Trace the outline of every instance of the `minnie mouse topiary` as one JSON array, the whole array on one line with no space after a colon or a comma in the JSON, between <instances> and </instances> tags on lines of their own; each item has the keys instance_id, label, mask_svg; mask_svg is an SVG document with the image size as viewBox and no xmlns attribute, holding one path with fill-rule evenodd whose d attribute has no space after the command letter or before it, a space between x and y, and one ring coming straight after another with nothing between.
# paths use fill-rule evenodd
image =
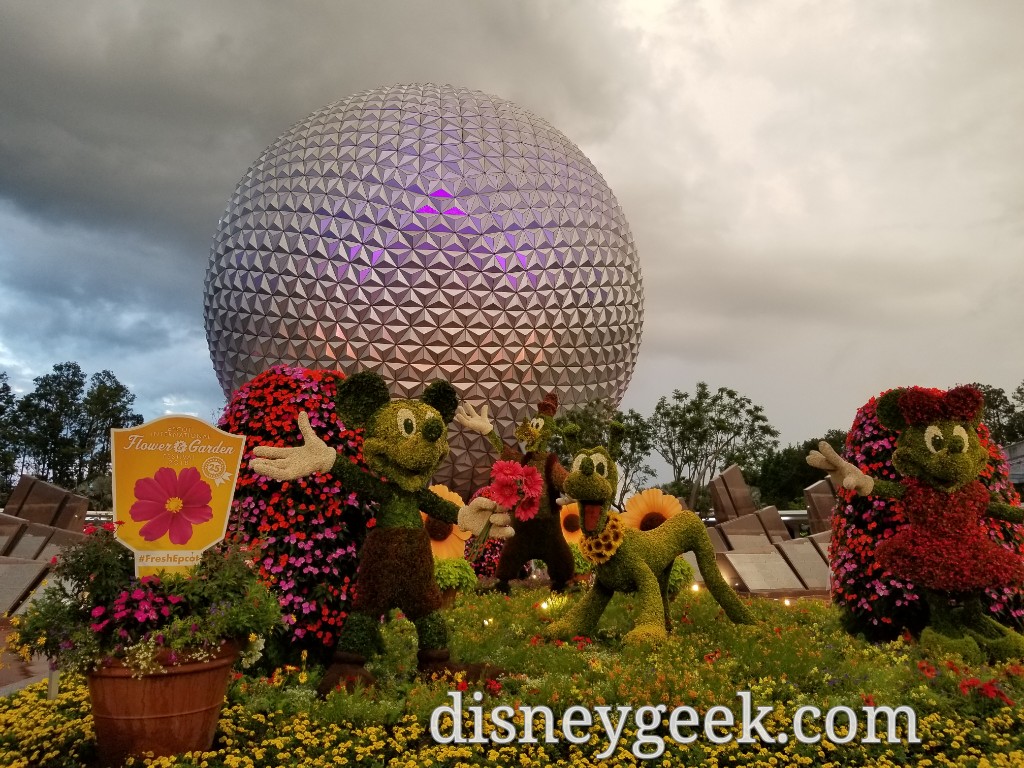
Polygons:
<instances>
[{"instance_id":1,"label":"minnie mouse topiary","mask_svg":"<svg viewBox=\"0 0 1024 768\"><path fill-rule=\"evenodd\" d=\"M970 659L1018 657L1024 655L1024 637L986 616L980 599L984 590L1024 584L1024 557L991 541L980 521L986 516L1017 523L1024 521L1024 510L993 498L979 479L988 462L988 452L981 446L977 431L984 403L981 393L974 387L963 386L944 392L916 387L892 390L878 400L877 415L881 425L898 433L897 446L892 456L893 467L903 476L899 481L872 478L842 458L824 441L807 457L810 464L829 473L836 488L845 488L864 496L872 495L900 499L910 524L876 546L879 564L922 589L929 609L928 624L921 633L921 644L940 652L956 652Z\"/></svg>"}]
</instances>

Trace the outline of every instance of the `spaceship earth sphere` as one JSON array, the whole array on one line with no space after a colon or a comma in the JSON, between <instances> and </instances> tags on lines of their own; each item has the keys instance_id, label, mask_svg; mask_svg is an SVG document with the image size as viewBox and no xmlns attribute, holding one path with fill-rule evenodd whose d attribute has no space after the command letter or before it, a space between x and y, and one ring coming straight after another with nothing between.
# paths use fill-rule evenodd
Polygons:
<instances>
[{"instance_id":1,"label":"spaceship earth sphere","mask_svg":"<svg viewBox=\"0 0 1024 768\"><path fill-rule=\"evenodd\" d=\"M631 230L609 186L580 149L544 120L513 103L482 92L447 85L413 84L376 88L327 105L290 127L260 155L238 184L219 223L205 280L204 319L215 371L226 395L273 364L379 372L389 383L393 396L416 397L434 377L451 380L465 402L488 406L499 436L511 443L514 424L532 412L546 391L557 392L563 410L603 397L618 403L630 381L640 343L644 307L641 272ZM492 457L486 440L453 424L448 436L453 451L434 479L465 493L487 482Z\"/></svg>"}]
</instances>

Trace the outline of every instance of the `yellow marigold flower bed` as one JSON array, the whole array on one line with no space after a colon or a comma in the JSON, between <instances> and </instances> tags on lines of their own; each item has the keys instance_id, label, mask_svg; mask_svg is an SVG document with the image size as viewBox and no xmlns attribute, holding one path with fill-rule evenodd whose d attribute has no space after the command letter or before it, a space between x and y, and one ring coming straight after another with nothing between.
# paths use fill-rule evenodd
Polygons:
<instances>
[{"instance_id":1,"label":"yellow marigold flower bed","mask_svg":"<svg viewBox=\"0 0 1024 768\"><path fill-rule=\"evenodd\" d=\"M241 677L229 689L213 750L170 757L131 758L126 765L199 768L275 768L279 766L394 766L406 768L492 766L656 766L660 768L682 765L779 767L790 766L956 766L992 768L1024 765L1024 662L969 669L958 658L926 659L912 641L871 645L845 635L829 605L802 601L789 608L768 600L751 602L759 624L741 628L719 617L717 606L704 595L686 593L671 605L675 630L667 642L646 649L623 646L620 638L630 626L628 598L613 600L598 636L566 642L541 640L542 625L573 600L521 589L509 599L494 595L461 597L451 613L453 654L468 661L490 659L510 673L479 686L455 678L425 679L415 676L414 632L407 621L394 620L386 630L387 654L374 668L379 684L369 691L332 693L325 702L315 698L316 671L288 665L263 678ZM586 744L571 744L556 727L557 743L547 743L539 725L536 743L495 743L488 738L499 733L493 720L483 719L479 729L486 743L437 743L431 732L431 714L457 692L463 697L461 727L465 736L474 735L473 694L478 692L483 713L502 705L513 708L512 722L521 736L526 721L518 706L547 706L560 719L571 706L691 707L704 717L716 705L740 712L737 691L748 691L754 705L769 708L761 722L768 734L792 733L792 717L799 707L910 706L917 714L917 743L909 744L902 724L895 743L867 743L864 719L849 744L830 741L820 720L805 722L805 734L824 737L818 743L714 742L700 732L693 743L675 743L666 728L644 731L632 717L626 719L617 746L603 756L610 743L600 723L576 730L592 737ZM84 679L65 675L58 698L48 702L44 682L0 699L0 765L21 768L66 768L94 765L95 741ZM665 738L665 753L645 761L631 747L651 734ZM438 718L441 734L450 734L455 724L448 715ZM833 734L841 741L847 733L842 719Z\"/></svg>"}]
</instances>

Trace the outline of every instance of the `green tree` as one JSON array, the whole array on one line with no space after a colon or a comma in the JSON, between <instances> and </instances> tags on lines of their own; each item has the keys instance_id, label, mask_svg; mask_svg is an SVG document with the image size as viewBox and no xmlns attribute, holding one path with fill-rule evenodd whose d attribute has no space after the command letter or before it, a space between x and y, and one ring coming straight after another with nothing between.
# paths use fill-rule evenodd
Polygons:
<instances>
[{"instance_id":1,"label":"green tree","mask_svg":"<svg viewBox=\"0 0 1024 768\"><path fill-rule=\"evenodd\" d=\"M21 453L20 440L16 418L17 398L9 383L8 374L4 371L0 371L0 507L5 504L17 479L17 464Z\"/></svg>"},{"instance_id":2,"label":"green tree","mask_svg":"<svg viewBox=\"0 0 1024 768\"><path fill-rule=\"evenodd\" d=\"M993 440L1001 445L1006 445L1021 438L1014 434L1015 415L1017 410L1003 389L989 385L975 382L968 385L974 387L981 391L984 397L984 410L983 422L988 426Z\"/></svg>"},{"instance_id":3,"label":"green tree","mask_svg":"<svg viewBox=\"0 0 1024 768\"><path fill-rule=\"evenodd\" d=\"M620 511L626 496L640 488L656 474L647 462L653 446L650 428L647 420L634 409L624 412L617 410L609 399L599 399L588 403L582 407L569 411L556 419L557 432L551 443L553 450L565 466L569 466L574 456L581 449L604 445L615 459L619 469L619 481L617 497L613 503Z\"/></svg>"},{"instance_id":4,"label":"green tree","mask_svg":"<svg viewBox=\"0 0 1024 768\"><path fill-rule=\"evenodd\" d=\"M35 389L16 402L16 422L20 424L19 447L23 464L31 474L65 488L89 495L96 509L110 509L111 429L135 426L142 423L142 417L131 409L136 398L108 369L92 375L86 390L86 375L77 363L66 362L54 366L52 373L35 378Z\"/></svg>"},{"instance_id":5,"label":"green tree","mask_svg":"<svg viewBox=\"0 0 1024 768\"><path fill-rule=\"evenodd\" d=\"M653 446L653 433L647 419L634 409L617 413L611 448L611 454L615 456L619 469L619 483L617 497L614 502L617 509L622 510L627 495L644 489L648 481L654 478L655 472L648 462Z\"/></svg>"},{"instance_id":6,"label":"green tree","mask_svg":"<svg viewBox=\"0 0 1024 768\"><path fill-rule=\"evenodd\" d=\"M822 479L822 472L807 464L806 457L811 450L816 450L820 441L825 439L840 455L844 449L847 432L837 429L831 429L821 437L807 440L798 445L791 444L784 448L770 450L762 461L758 471L747 478L749 483L757 487L760 492L761 505L773 505L781 509L802 508L805 503L803 497L803 489Z\"/></svg>"},{"instance_id":7,"label":"green tree","mask_svg":"<svg viewBox=\"0 0 1024 768\"><path fill-rule=\"evenodd\" d=\"M111 429L136 427L144 422L142 416L132 410L136 397L107 369L93 375L82 403L82 422L80 427L82 459L85 466L81 476L86 479L109 473L111 466Z\"/></svg>"},{"instance_id":8,"label":"green tree","mask_svg":"<svg viewBox=\"0 0 1024 768\"><path fill-rule=\"evenodd\" d=\"M610 437L610 427L616 416L616 408L608 397L588 402L582 406L567 411L555 419L556 430L550 442L550 450L556 454L563 465L567 467L571 464L573 458L580 449L598 446L609 447Z\"/></svg>"},{"instance_id":9,"label":"green tree","mask_svg":"<svg viewBox=\"0 0 1024 768\"><path fill-rule=\"evenodd\" d=\"M52 372L35 378L35 389L22 397L18 404L18 418L23 428L23 450L32 474L65 488L74 489L79 483L79 433L82 414L82 402L86 377L78 363L66 362L55 365Z\"/></svg>"},{"instance_id":10,"label":"green tree","mask_svg":"<svg viewBox=\"0 0 1024 768\"><path fill-rule=\"evenodd\" d=\"M735 390L721 387L712 392L705 382L699 382L693 395L675 389L670 398L660 397L650 421L654 449L662 456L672 469L674 486L686 481L690 488L688 506L694 509L701 491L713 475L733 462L743 466L758 466L768 452L778 445L778 431L768 421L762 408Z\"/></svg>"},{"instance_id":11,"label":"green tree","mask_svg":"<svg viewBox=\"0 0 1024 768\"><path fill-rule=\"evenodd\" d=\"M1024 383L1022 383L1015 388L1010 397L1013 405L1013 412L1011 416L1004 436L1005 442L1000 444L1005 445L1024 440Z\"/></svg>"}]
</instances>

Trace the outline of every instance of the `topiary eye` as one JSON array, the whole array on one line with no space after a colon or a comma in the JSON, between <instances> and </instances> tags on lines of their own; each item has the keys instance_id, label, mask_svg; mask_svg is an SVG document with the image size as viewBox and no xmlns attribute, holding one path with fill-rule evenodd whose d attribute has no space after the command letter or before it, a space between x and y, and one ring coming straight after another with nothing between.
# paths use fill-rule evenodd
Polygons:
<instances>
[{"instance_id":1,"label":"topiary eye","mask_svg":"<svg viewBox=\"0 0 1024 768\"><path fill-rule=\"evenodd\" d=\"M543 430L545 423L543 418L538 417L533 419L530 423L533 428L538 432Z\"/></svg>"},{"instance_id":2,"label":"topiary eye","mask_svg":"<svg viewBox=\"0 0 1024 768\"><path fill-rule=\"evenodd\" d=\"M939 427L931 425L926 428L924 437L926 446L930 452L934 454L943 450L946 442Z\"/></svg>"},{"instance_id":3,"label":"topiary eye","mask_svg":"<svg viewBox=\"0 0 1024 768\"><path fill-rule=\"evenodd\" d=\"M410 436L414 434L416 430L416 420L414 415L411 410L403 408L397 413L397 421L399 428L406 436Z\"/></svg>"},{"instance_id":4,"label":"topiary eye","mask_svg":"<svg viewBox=\"0 0 1024 768\"><path fill-rule=\"evenodd\" d=\"M953 434L949 442L949 453L961 453L965 452L969 443L968 435L964 427L960 425L956 425L953 430Z\"/></svg>"},{"instance_id":5,"label":"topiary eye","mask_svg":"<svg viewBox=\"0 0 1024 768\"><path fill-rule=\"evenodd\" d=\"M595 472L602 477L607 477L607 461L603 455L594 453L590 456L595 468Z\"/></svg>"},{"instance_id":6,"label":"topiary eye","mask_svg":"<svg viewBox=\"0 0 1024 768\"><path fill-rule=\"evenodd\" d=\"M587 456L585 453L580 453L574 458L570 472L580 472L582 463Z\"/></svg>"}]
</instances>

